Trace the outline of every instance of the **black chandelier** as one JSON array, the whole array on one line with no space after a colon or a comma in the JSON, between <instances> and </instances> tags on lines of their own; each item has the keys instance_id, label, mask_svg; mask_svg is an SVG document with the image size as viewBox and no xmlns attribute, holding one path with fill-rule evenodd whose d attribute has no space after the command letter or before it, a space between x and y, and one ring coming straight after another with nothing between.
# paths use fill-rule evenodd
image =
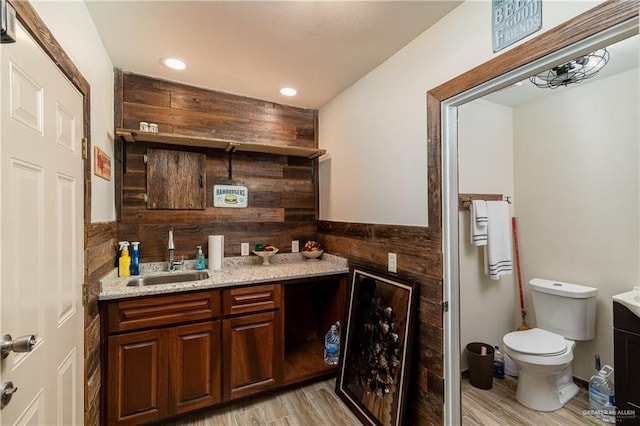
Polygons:
<instances>
[{"instance_id":1,"label":"black chandelier","mask_svg":"<svg viewBox=\"0 0 640 426\"><path fill-rule=\"evenodd\" d=\"M584 55L531 77L529 79L536 87L554 89L561 86L567 86L573 83L578 83L594 76L606 65L609 60L609 53L605 47L594 52Z\"/></svg>"}]
</instances>

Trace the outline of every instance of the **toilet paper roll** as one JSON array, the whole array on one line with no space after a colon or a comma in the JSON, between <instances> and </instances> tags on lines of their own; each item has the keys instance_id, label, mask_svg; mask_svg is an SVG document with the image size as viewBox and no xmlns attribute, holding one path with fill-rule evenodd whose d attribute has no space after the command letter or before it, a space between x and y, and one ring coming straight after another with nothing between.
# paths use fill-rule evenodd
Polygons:
<instances>
[{"instance_id":1,"label":"toilet paper roll","mask_svg":"<svg viewBox=\"0 0 640 426\"><path fill-rule=\"evenodd\" d=\"M224 256L224 235L210 235L208 239L209 270L213 271L216 270L220 270L222 267Z\"/></svg>"}]
</instances>

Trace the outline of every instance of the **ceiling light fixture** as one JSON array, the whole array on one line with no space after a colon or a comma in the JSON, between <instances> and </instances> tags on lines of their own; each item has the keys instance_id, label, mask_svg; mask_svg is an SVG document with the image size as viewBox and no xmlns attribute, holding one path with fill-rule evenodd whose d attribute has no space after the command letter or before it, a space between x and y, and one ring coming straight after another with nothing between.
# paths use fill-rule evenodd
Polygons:
<instances>
[{"instance_id":1,"label":"ceiling light fixture","mask_svg":"<svg viewBox=\"0 0 640 426\"><path fill-rule=\"evenodd\" d=\"M528 79L537 87L554 89L561 86L567 86L573 83L578 83L594 76L606 65L609 60L609 53L605 47L594 52L584 55L539 74L533 76Z\"/></svg>"},{"instance_id":2,"label":"ceiling light fixture","mask_svg":"<svg viewBox=\"0 0 640 426\"><path fill-rule=\"evenodd\" d=\"M183 70L186 68L186 64L182 61L178 59L174 58L163 58L161 61L162 64L169 68L177 70Z\"/></svg>"},{"instance_id":3,"label":"ceiling light fixture","mask_svg":"<svg viewBox=\"0 0 640 426\"><path fill-rule=\"evenodd\" d=\"M287 87L285 87L280 89L280 93L285 96L290 96L288 97L294 96L297 94L297 90L293 88Z\"/></svg>"}]
</instances>

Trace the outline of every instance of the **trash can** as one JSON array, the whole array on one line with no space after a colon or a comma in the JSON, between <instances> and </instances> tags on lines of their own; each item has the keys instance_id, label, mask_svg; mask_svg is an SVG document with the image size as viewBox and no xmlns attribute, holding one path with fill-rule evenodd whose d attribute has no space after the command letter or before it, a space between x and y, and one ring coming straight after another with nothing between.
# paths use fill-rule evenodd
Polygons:
<instances>
[{"instance_id":1,"label":"trash can","mask_svg":"<svg viewBox=\"0 0 640 426\"><path fill-rule=\"evenodd\" d=\"M470 381L471 385L480 389L491 389L493 381L493 372L494 348L488 344L476 342L472 342L467 345L467 352L469 372ZM481 355L482 347L486 348L486 355Z\"/></svg>"}]
</instances>

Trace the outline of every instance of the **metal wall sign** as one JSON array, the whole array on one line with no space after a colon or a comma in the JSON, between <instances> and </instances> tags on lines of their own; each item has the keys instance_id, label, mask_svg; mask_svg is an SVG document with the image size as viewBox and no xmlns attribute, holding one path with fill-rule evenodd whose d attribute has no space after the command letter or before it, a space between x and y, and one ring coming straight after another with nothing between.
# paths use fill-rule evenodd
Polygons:
<instances>
[{"instance_id":1,"label":"metal wall sign","mask_svg":"<svg viewBox=\"0 0 640 426\"><path fill-rule=\"evenodd\" d=\"M541 29L542 25L542 0L492 0L492 19L493 49L494 53L512 44Z\"/></svg>"},{"instance_id":2,"label":"metal wall sign","mask_svg":"<svg viewBox=\"0 0 640 426\"><path fill-rule=\"evenodd\" d=\"M239 208L243 208L247 207L248 199L248 192L246 186L220 185L214 185L213 195L214 207Z\"/></svg>"}]
</instances>

